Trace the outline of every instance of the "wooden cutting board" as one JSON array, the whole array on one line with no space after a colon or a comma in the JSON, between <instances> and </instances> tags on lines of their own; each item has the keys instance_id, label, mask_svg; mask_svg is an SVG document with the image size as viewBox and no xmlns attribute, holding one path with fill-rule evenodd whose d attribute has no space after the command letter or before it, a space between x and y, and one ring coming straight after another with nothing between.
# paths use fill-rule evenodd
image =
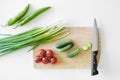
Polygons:
<instances>
[{"instance_id":1,"label":"wooden cutting board","mask_svg":"<svg viewBox=\"0 0 120 80\"><path fill-rule=\"evenodd\" d=\"M71 49L65 52L60 52L55 48L55 44L59 41L60 41L60 40L52 42L53 43L47 43L39 46L33 50L34 54L33 53L33 58L35 57L35 53L40 49L42 48L43 49L47 49L45 50L49 49L53 50L56 58L57 58L57 62L58 60L57 64L51 65L53 64L48 63L50 64L36 63L34 63L34 68L41 68L39 69L45 68L43 69L50 68L50 69L53 68L51 69L56 68L91 68L91 51L92 49L87 50L89 51L83 51L80 49L83 44L88 43L86 42L91 42L92 44L92 27L68 27L68 28L70 32L70 34L66 37L62 39L69 38L71 38L72 39L74 43L74 47ZM72 58L67 58L67 53L72 50L77 49L75 48L79 48L80 50L80 53L76 56ZM100 53L100 38L99 41L99 52L97 58L97 59L99 63Z\"/></svg>"}]
</instances>

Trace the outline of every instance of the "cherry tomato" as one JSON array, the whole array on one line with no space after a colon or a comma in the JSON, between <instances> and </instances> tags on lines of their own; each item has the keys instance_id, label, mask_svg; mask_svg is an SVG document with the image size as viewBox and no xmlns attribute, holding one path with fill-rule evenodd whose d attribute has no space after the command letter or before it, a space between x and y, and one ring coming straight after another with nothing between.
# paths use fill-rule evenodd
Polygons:
<instances>
[{"instance_id":1,"label":"cherry tomato","mask_svg":"<svg viewBox=\"0 0 120 80\"><path fill-rule=\"evenodd\" d=\"M51 61L51 57L47 57L49 64Z\"/></svg>"},{"instance_id":2,"label":"cherry tomato","mask_svg":"<svg viewBox=\"0 0 120 80\"><path fill-rule=\"evenodd\" d=\"M38 63L42 61L42 57L35 57L34 60L35 63Z\"/></svg>"},{"instance_id":3,"label":"cherry tomato","mask_svg":"<svg viewBox=\"0 0 120 80\"><path fill-rule=\"evenodd\" d=\"M37 52L36 56L46 57L44 56L46 56L46 51L43 49L41 49Z\"/></svg>"},{"instance_id":4,"label":"cherry tomato","mask_svg":"<svg viewBox=\"0 0 120 80\"><path fill-rule=\"evenodd\" d=\"M56 64L57 62L57 60L54 56L52 59L51 57L51 62L52 64Z\"/></svg>"},{"instance_id":5,"label":"cherry tomato","mask_svg":"<svg viewBox=\"0 0 120 80\"><path fill-rule=\"evenodd\" d=\"M42 63L47 64L49 62L47 57L43 57L42 59Z\"/></svg>"},{"instance_id":6,"label":"cherry tomato","mask_svg":"<svg viewBox=\"0 0 120 80\"><path fill-rule=\"evenodd\" d=\"M53 57L53 51L51 50L47 50L46 52L46 56L49 57Z\"/></svg>"}]
</instances>

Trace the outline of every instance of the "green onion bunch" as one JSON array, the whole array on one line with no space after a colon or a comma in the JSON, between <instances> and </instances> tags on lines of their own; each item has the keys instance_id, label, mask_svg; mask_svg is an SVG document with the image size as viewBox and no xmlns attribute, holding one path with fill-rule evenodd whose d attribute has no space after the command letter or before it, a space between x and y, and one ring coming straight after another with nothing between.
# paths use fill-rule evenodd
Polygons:
<instances>
[{"instance_id":1,"label":"green onion bunch","mask_svg":"<svg viewBox=\"0 0 120 80\"><path fill-rule=\"evenodd\" d=\"M35 49L34 48L41 44L54 41L62 38L66 36L68 34L66 32L68 31L63 25L59 23L56 23L45 27L40 27L34 28L30 30L23 32L19 34L7 37L0 39L0 56L1 56L11 53L15 51L29 46L33 46L33 48L29 50ZM67 34L65 34L61 36L61 34L62 34L65 33Z\"/></svg>"}]
</instances>

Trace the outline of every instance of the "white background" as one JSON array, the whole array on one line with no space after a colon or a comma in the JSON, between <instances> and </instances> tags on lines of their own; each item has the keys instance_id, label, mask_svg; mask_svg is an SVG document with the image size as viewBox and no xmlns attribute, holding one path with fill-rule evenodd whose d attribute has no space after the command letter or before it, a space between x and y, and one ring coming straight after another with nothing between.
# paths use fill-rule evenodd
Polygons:
<instances>
[{"instance_id":1,"label":"white background","mask_svg":"<svg viewBox=\"0 0 120 80\"><path fill-rule=\"evenodd\" d=\"M39 8L40 7L46 6L48 5L52 6L52 9L39 16L26 25L15 30L11 27L7 28L0 28L0 33L8 33L13 34L28 30L29 29L33 27L51 24L52 23L62 19L64 19L65 23L65 25L69 26L92 26L94 16L95 17L96 17L98 21L101 38L102 49L101 58L98 68L100 72L100 74L94 77L90 76L90 69L51 69L37 70L33 68L32 53L32 52L27 53L28 48L23 49L12 54L7 55L2 57L0 57L0 80L114 80L120 80L120 52L119 53L120 47L120 36L119 38L120 30L120 1L118 0L0 0L0 24L5 24L8 19L16 14L21 10L22 10L27 3L30 3L31 5L30 9L28 14L34 10ZM15 26L14 24L13 27Z\"/></svg>"}]
</instances>

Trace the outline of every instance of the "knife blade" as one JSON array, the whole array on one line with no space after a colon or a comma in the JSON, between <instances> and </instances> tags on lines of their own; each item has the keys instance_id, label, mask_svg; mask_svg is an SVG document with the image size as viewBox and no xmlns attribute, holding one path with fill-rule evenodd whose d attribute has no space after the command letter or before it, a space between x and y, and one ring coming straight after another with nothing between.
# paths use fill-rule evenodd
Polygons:
<instances>
[{"instance_id":1,"label":"knife blade","mask_svg":"<svg viewBox=\"0 0 120 80\"><path fill-rule=\"evenodd\" d=\"M91 72L92 77L93 76L98 74L97 65L97 61L98 47L98 32L97 23L96 19L94 19L93 28L93 33L92 46L92 64L91 69L92 67Z\"/></svg>"}]
</instances>

